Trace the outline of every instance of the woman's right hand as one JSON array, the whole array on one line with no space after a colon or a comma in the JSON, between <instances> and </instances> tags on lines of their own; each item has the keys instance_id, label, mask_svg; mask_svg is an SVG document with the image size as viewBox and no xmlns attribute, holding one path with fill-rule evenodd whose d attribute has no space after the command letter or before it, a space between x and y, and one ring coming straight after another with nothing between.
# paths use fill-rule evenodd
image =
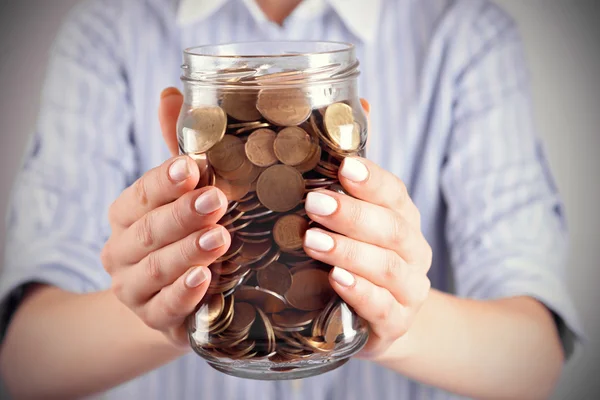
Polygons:
<instances>
[{"instance_id":1,"label":"woman's right hand","mask_svg":"<svg viewBox=\"0 0 600 400\"><path fill-rule=\"evenodd\" d=\"M192 313L207 291L211 276L208 266L227 251L231 241L230 235L224 227L216 224L225 213L228 202L222 191L215 187L206 187L195 190L200 178L199 168L193 160L186 156L178 156L147 172L131 186L124 190L108 211L112 234L102 252L102 262L105 269L112 277L112 289L118 299L134 312L148 326L162 332L177 346L189 347L184 321L186 316ZM173 155L177 150L175 126L183 98L177 90L171 88L163 92L159 114L163 136Z\"/></svg>"}]
</instances>

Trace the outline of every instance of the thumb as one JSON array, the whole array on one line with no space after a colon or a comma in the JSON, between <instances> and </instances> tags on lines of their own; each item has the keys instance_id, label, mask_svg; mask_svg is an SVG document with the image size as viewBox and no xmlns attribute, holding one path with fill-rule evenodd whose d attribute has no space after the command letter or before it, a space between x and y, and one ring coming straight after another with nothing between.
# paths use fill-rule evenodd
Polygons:
<instances>
[{"instance_id":1,"label":"thumb","mask_svg":"<svg viewBox=\"0 0 600 400\"><path fill-rule=\"evenodd\" d=\"M158 115L163 137L173 157L179 154L179 148L177 138L177 122L183 102L183 96L177 88L171 87L162 90Z\"/></svg>"}]
</instances>

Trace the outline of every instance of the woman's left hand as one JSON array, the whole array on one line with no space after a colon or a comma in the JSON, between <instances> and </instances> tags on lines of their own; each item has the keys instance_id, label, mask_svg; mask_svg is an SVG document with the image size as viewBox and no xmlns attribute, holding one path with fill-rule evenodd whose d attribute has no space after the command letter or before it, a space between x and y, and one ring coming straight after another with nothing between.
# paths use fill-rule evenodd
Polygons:
<instances>
[{"instance_id":1,"label":"woman's left hand","mask_svg":"<svg viewBox=\"0 0 600 400\"><path fill-rule=\"evenodd\" d=\"M420 213L408 195L406 187L400 179L366 159L355 157L345 159L340 169L339 178L343 187L352 197L326 190L308 193L305 207L309 218L336 233L313 228L307 231L304 243L305 252L313 258L334 266L330 275L330 283L339 296L370 324L370 339L359 356L373 359L385 352L389 346L408 331L416 314L429 295L430 283L427 274L432 262L432 250L421 232Z\"/></svg>"}]
</instances>

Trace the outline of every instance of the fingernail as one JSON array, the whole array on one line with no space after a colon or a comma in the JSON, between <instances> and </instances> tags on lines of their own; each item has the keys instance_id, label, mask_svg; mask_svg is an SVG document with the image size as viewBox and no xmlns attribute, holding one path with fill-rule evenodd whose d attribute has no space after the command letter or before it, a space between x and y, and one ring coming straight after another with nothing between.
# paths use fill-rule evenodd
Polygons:
<instances>
[{"instance_id":1,"label":"fingernail","mask_svg":"<svg viewBox=\"0 0 600 400\"><path fill-rule=\"evenodd\" d=\"M350 287L354 285L355 281L355 279L353 275L344 269L338 267L334 267L331 275L334 280L339 284L342 286L346 287Z\"/></svg>"},{"instance_id":2,"label":"fingernail","mask_svg":"<svg viewBox=\"0 0 600 400\"><path fill-rule=\"evenodd\" d=\"M211 189L198 197L195 202L195 207L196 211L200 214L206 215L211 213L219 209L222 205L221 199L216 189Z\"/></svg>"},{"instance_id":3,"label":"fingernail","mask_svg":"<svg viewBox=\"0 0 600 400\"><path fill-rule=\"evenodd\" d=\"M170 166L169 171L169 175L172 180L176 182L180 182L183 181L189 177L191 173L186 158L179 158Z\"/></svg>"},{"instance_id":4,"label":"fingernail","mask_svg":"<svg viewBox=\"0 0 600 400\"><path fill-rule=\"evenodd\" d=\"M334 241L332 237L326 234L316 230L311 229L305 232L304 245L309 248L316 251L325 252L330 251L334 246Z\"/></svg>"},{"instance_id":5,"label":"fingernail","mask_svg":"<svg viewBox=\"0 0 600 400\"><path fill-rule=\"evenodd\" d=\"M163 98L167 97L171 95L176 95L174 94L180 95L181 93L177 88L173 87L168 87L162 91L160 97Z\"/></svg>"},{"instance_id":6,"label":"fingernail","mask_svg":"<svg viewBox=\"0 0 600 400\"><path fill-rule=\"evenodd\" d=\"M221 228L215 228L205 233L201 236L199 240L199 244L202 249L207 251L211 251L224 245L225 243L225 239Z\"/></svg>"},{"instance_id":7,"label":"fingernail","mask_svg":"<svg viewBox=\"0 0 600 400\"><path fill-rule=\"evenodd\" d=\"M356 182L361 182L365 181L368 177L368 170L364 164L356 159L352 158L345 158L340 171L341 175L347 179Z\"/></svg>"},{"instance_id":8,"label":"fingernail","mask_svg":"<svg viewBox=\"0 0 600 400\"><path fill-rule=\"evenodd\" d=\"M187 287L191 288L195 288L202 284L207 278L207 274L204 269L204 267L197 267L190 271L185 279L185 283Z\"/></svg>"},{"instance_id":9,"label":"fingernail","mask_svg":"<svg viewBox=\"0 0 600 400\"><path fill-rule=\"evenodd\" d=\"M327 216L332 214L337 210L338 204L336 200L330 196L317 192L310 192L307 196L305 205L305 209L307 212L322 216Z\"/></svg>"}]
</instances>

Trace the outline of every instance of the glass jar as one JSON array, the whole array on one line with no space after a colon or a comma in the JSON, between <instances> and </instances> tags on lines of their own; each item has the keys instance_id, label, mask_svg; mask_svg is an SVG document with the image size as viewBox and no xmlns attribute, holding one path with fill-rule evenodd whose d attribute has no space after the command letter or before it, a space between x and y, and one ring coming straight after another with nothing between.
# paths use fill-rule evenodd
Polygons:
<instances>
[{"instance_id":1,"label":"glass jar","mask_svg":"<svg viewBox=\"0 0 600 400\"><path fill-rule=\"evenodd\" d=\"M353 45L328 42L257 42L196 47L185 51L182 77L185 101L178 122L178 140L181 152L193 158L200 168L201 178L199 186L213 185L219 187L229 199L228 210L220 222L231 233L232 243L226 254L211 265L212 279L206 296L187 321L187 325L191 347L214 368L235 376L258 379L295 379L316 375L339 367L364 346L368 337L368 324L335 294L329 282L330 266L310 258L303 252L303 237L306 230L318 225L307 218L303 203L308 192L323 189L344 192L338 181L338 169L345 156L364 154L367 137L367 123L357 92L358 63Z\"/></svg>"}]
</instances>

